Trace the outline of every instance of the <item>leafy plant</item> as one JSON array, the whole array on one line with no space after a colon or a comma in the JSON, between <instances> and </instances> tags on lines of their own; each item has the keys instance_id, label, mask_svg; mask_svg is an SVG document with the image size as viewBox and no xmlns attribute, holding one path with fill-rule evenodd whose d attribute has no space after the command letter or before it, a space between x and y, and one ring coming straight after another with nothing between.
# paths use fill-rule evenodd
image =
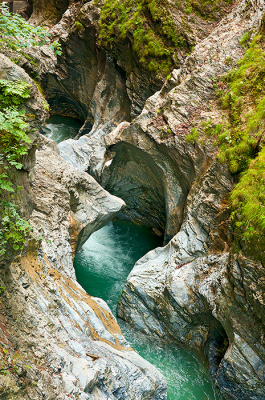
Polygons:
<instances>
[{"instance_id":1,"label":"leafy plant","mask_svg":"<svg viewBox=\"0 0 265 400\"><path fill-rule=\"evenodd\" d=\"M54 52L55 56L59 55L59 57L62 53L62 48L60 43L56 41L53 41L51 45L49 46Z\"/></svg>"},{"instance_id":2,"label":"leafy plant","mask_svg":"<svg viewBox=\"0 0 265 400\"><path fill-rule=\"evenodd\" d=\"M36 28L29 23L21 16L17 14L13 14L9 12L8 7L4 4L0 4L0 38L3 45L12 49L15 50L28 47L41 46L49 43L49 35L47 31L43 28L38 26ZM54 51L55 55L61 55L61 45L57 42L53 42L49 47Z\"/></svg>"},{"instance_id":3,"label":"leafy plant","mask_svg":"<svg viewBox=\"0 0 265 400\"><path fill-rule=\"evenodd\" d=\"M27 237L32 230L32 226L20 216L16 205L10 202L4 200L0 200L1 212L1 218L0 241L1 245L0 252L0 256L6 253L5 247L9 240L13 244L12 246L14 250L22 249Z\"/></svg>"},{"instance_id":4,"label":"leafy plant","mask_svg":"<svg viewBox=\"0 0 265 400\"><path fill-rule=\"evenodd\" d=\"M5 106L10 105L17 105L22 104L24 100L30 97L29 90L30 86L28 83L21 81L17 81L14 85L14 82L6 80L0 80L0 101L2 104L2 108L4 104Z\"/></svg>"},{"instance_id":5,"label":"leafy plant","mask_svg":"<svg viewBox=\"0 0 265 400\"><path fill-rule=\"evenodd\" d=\"M27 146L31 141L26 132L28 125L25 121L25 111L20 110L19 107L30 95L29 91L30 85L22 81L16 81L12 82L5 80L0 80L0 194L2 198L0 202L0 256L6 253L7 244L10 243L14 250L18 250L22 246L31 230L30 224L20 216L16 205L2 197L9 193L14 193L20 189L15 188L11 178L12 173L12 169L18 170L22 168L21 157L27 154Z\"/></svg>"},{"instance_id":6,"label":"leafy plant","mask_svg":"<svg viewBox=\"0 0 265 400\"><path fill-rule=\"evenodd\" d=\"M195 129L197 128L193 128L191 132L191 133L186 136L186 141L190 143L195 144L195 143L197 140L199 136L199 134L197 130Z\"/></svg>"}]
</instances>

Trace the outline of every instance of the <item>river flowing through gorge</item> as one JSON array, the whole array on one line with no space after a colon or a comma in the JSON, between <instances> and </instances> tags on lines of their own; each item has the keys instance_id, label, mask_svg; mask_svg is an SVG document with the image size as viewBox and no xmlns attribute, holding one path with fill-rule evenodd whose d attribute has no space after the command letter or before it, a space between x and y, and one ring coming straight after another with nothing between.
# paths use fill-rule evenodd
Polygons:
<instances>
[{"instance_id":1,"label":"river flowing through gorge","mask_svg":"<svg viewBox=\"0 0 265 400\"><path fill-rule=\"evenodd\" d=\"M76 255L74 265L78 282L92 296L104 299L109 306L113 314L116 315L116 306L127 278L136 261L149 251L162 245L162 239L154 235L149 228L140 226L128 221L114 220L91 236ZM158 368L166 378L168 386L168 400L221 400L222 398L215 390L209 373L206 359L201 355L175 343L165 343L156 339L151 339L147 336L130 328L128 324L119 319L118 322L126 339L130 344L140 355ZM57 117L52 117L48 122L44 130L48 137L58 142L77 135L80 123L69 118Z\"/></svg>"}]
</instances>

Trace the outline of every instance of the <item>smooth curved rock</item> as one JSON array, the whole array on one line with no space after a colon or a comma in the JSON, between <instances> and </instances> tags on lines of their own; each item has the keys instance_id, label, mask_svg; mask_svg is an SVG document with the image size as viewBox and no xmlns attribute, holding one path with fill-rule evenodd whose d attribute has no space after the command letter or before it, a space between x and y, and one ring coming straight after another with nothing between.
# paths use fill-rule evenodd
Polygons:
<instances>
[{"instance_id":1,"label":"smooth curved rock","mask_svg":"<svg viewBox=\"0 0 265 400\"><path fill-rule=\"evenodd\" d=\"M5 288L0 305L11 311L4 317L5 325L9 327L7 332L0 319L1 342L7 350L11 361L11 372L1 379L0 393L10 400L23 400L31 398L40 399L44 397L62 400L72 396L76 398L94 400L101 399L166 400L166 384L162 374L130 348L108 306L103 300L89 296L76 281L73 265L75 251L91 233L105 224L123 207L124 202L108 193L88 174L74 170L60 157L58 147L53 141L41 137L36 157L36 164L30 175L35 204L35 208L31 216L31 223L34 228L34 235L23 252L0 277L0 286ZM12 375L12 367L21 372L16 376ZM23 384L26 378L29 386ZM4 361L1 354L0 362Z\"/></svg>"},{"instance_id":2,"label":"smooth curved rock","mask_svg":"<svg viewBox=\"0 0 265 400\"><path fill-rule=\"evenodd\" d=\"M78 251L91 234L105 225L116 215L125 204L122 200L111 195L106 191L88 174L77 171L72 168L58 155L59 150L54 142L42 136L38 146L36 166L32 172L33 178L32 183L34 190L36 206L31 218L32 222L36 225L41 227L42 235L49 241L43 242L43 250L50 260L56 259L61 265L66 273L70 269L73 277L73 269L72 265L73 253L73 246L76 246L76 251ZM65 213L70 213L70 220L62 225L62 213L55 204L60 198L60 207L65 207ZM73 236L68 245L61 243L67 235L72 223L74 226Z\"/></svg>"},{"instance_id":3,"label":"smooth curved rock","mask_svg":"<svg viewBox=\"0 0 265 400\"><path fill-rule=\"evenodd\" d=\"M103 182L106 175L106 187L111 188L112 193L118 194L114 187L119 174L115 167L115 161L122 157L121 149L131 145L143 153L142 160L150 156L161 173L167 212L166 235L175 230L175 237L163 248L154 250L138 261L128 278L118 306L118 315L149 335L173 338L187 345L207 352L211 362L210 369L216 382L227 399L245 399L260 400L265 398L264 318L264 285L256 283L264 281L264 269L260 263L250 261L242 254L235 254L231 246L233 240L227 219L229 215L226 198L232 187L233 180L226 168L216 160L216 152L210 139L204 138L204 143L190 144L185 138L198 121L221 120L217 109L211 110L206 106L214 97L213 79L227 71L226 58L231 57L235 61L242 56L242 49L239 43L244 32L259 26L264 10L263 4L246 5L243 1L217 27L208 38L197 45L181 70L175 71L169 84L173 87L169 92L164 88L148 100L141 115L118 134L106 136L107 149L113 153L113 161L103 170ZM132 159L128 157L120 168L121 172ZM126 175L122 182L126 186Z\"/></svg>"}]
</instances>

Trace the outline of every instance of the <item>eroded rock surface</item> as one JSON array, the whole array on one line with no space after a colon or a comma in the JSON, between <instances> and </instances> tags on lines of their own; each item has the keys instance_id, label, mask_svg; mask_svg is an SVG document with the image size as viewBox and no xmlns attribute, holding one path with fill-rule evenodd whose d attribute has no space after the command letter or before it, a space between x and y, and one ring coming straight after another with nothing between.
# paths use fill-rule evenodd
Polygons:
<instances>
[{"instance_id":1,"label":"eroded rock surface","mask_svg":"<svg viewBox=\"0 0 265 400\"><path fill-rule=\"evenodd\" d=\"M162 375L152 366L132 350L126 342L115 319L104 301L89 296L76 281L73 266L73 262L76 246L81 246L91 233L105 224L117 213L124 204L122 200L110 195L89 175L75 171L60 158L58 149L55 143L42 137L39 143L36 165L31 172L32 188L36 204L31 217L31 222L35 229L35 238L31 240L21 256L16 259L1 277L1 287L6 287L2 294L1 341L3 348L8 352L8 360L3 356L2 363L6 362L9 374L1 377L0 393L5 394L7 399L25 400L33 395L38 399L43 397L61 399L71 396L82 399L159 399L166 398L166 386ZM15 369L20 371L16 377ZM28 382L25 386L25 375Z\"/></svg>"},{"instance_id":2,"label":"eroded rock surface","mask_svg":"<svg viewBox=\"0 0 265 400\"><path fill-rule=\"evenodd\" d=\"M75 252L93 232L109 222L125 204L122 200L108 193L88 174L76 171L60 157L57 145L36 132L31 136L32 141L29 153L23 160L22 170L14 173L11 181L21 187L19 194L14 200L20 213L30 220L34 230L22 251L12 251L12 257L1 257L0 280L0 397L7 400L48 399L65 400L69 398L94 400L99 399L166 399L166 383L160 372L134 352L125 340L119 327L107 304L102 300L89 296L76 281L73 263ZM44 100L34 83L24 71L0 54L0 78L13 80L22 79L32 84L31 97L24 105L26 112L32 114L29 122L32 128L38 128L45 117Z\"/></svg>"},{"instance_id":3,"label":"eroded rock surface","mask_svg":"<svg viewBox=\"0 0 265 400\"><path fill-rule=\"evenodd\" d=\"M127 32L126 39L121 40L118 34L110 46L103 46L99 39L100 33L100 27L99 23L103 1L86 1L82 2L70 1L67 9L58 23L50 30L51 38L60 39L63 49L63 55L56 61L46 63L44 55L36 56L39 67L39 75L47 98L54 113L77 117L85 123L81 134L86 134L90 131L94 132L99 129L99 133L104 135L119 123L123 121L129 121L139 115L143 108L146 99L160 89L165 79L149 69L141 63L133 45L132 32ZM212 7L203 3L194 5L193 14L188 16L183 5L166 1L162 8L167 10L167 16L185 44L184 50L181 46L177 47L172 62L175 66L183 63L189 49L206 36L229 8L224 2L218 0L218 7ZM62 0L57 4L50 0L46 13L50 14L51 10L60 9L68 2ZM35 10L43 10L43 5L41 1L35 2L31 20L35 22L39 20ZM212 18L204 18L210 12ZM44 11L37 14L45 15Z\"/></svg>"},{"instance_id":4,"label":"eroded rock surface","mask_svg":"<svg viewBox=\"0 0 265 400\"><path fill-rule=\"evenodd\" d=\"M244 3L236 4L231 14L225 18L207 38L197 45L180 70L175 70L167 85L147 101L142 114L129 125L123 124L105 137L107 152L102 160L103 170L101 181L106 188L126 201L127 206L122 213L125 217L148 224L155 229L165 230L165 241L172 240L163 248L154 250L137 262L128 279L118 306L118 315L149 335L172 338L208 353L211 373L227 399L265 399L264 316L264 268L260 263L248 260L243 253L234 253L231 247L233 239L228 217L227 198L233 184L233 180L226 167L217 161L215 148L210 138L204 138L204 142L189 143L186 138L193 126L210 118L219 121L221 116L217 108L207 105L215 99L214 80L229 69L243 54L239 43L242 36L248 30L254 31L259 27L264 11L264 4L260 2ZM153 215L161 218L159 226ZM164 212L154 211L156 206ZM231 59L231 66L226 62Z\"/></svg>"},{"instance_id":5,"label":"eroded rock surface","mask_svg":"<svg viewBox=\"0 0 265 400\"><path fill-rule=\"evenodd\" d=\"M174 70L162 90L148 99L141 115L130 122L141 111L145 101L161 84L153 86L148 84L150 77L138 70L135 79L130 75L129 66L97 47L96 40L99 9L91 2L84 4L72 4L52 32L53 37L62 35L65 56L58 62L44 49L41 77L50 103L59 113L84 120L83 135L78 141L68 141L60 145L61 154L74 169L59 157L57 146L44 140L38 154L39 160L31 179L36 198L36 206L31 219L39 235L45 236L41 246L36 238L2 275L0 286L6 288L1 295L4 318L0 325L9 357L2 351L2 358L12 373L5 378L2 393L7 393L10 399L25 398L33 393L39 399L43 394L58 399L68 394L90 399L104 398L165 399L165 386L160 374L129 349L105 303L87 295L75 281L72 263L75 248L123 205L101 189L84 171L89 171L113 194L123 198L127 205L118 215L150 226L159 234L165 233L166 246L150 252L138 262L129 276L118 307L119 316L150 336L174 339L205 352L208 356L211 374L227 399L250 400L263 400L265 396L264 266L231 249L232 239L227 198L234 182L226 167L216 160L217 151L209 137L202 142L192 143L185 140L195 124L211 119L221 121L220 111L214 106L215 91L214 80L230 69L244 53L239 41L246 31L256 32L264 13L264 1L235 2L231 13L220 22L208 37L200 42L179 68ZM121 59L129 51L117 46ZM74 24L78 15L82 26ZM17 364L18 378L12 370ZM24 361L17 363L16 356ZM69 59L76 60L68 66ZM91 204L91 194L96 204ZM29 382L25 387L25 375Z\"/></svg>"}]
</instances>

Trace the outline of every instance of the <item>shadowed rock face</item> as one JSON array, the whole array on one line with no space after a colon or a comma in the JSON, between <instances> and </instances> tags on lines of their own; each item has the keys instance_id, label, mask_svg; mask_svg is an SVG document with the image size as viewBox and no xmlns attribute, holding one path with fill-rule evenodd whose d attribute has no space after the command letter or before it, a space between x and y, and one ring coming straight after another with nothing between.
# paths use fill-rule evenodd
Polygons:
<instances>
[{"instance_id":1,"label":"shadowed rock face","mask_svg":"<svg viewBox=\"0 0 265 400\"><path fill-rule=\"evenodd\" d=\"M96 22L99 16L98 9L89 3L80 8L80 4L70 6L59 23L51 31L52 37L60 37L63 49L63 54L60 58L60 63L56 65L51 65L46 69L42 64L42 71L41 78L47 99L54 113L71 116L81 119L84 123L82 134L98 129L103 127L108 131L124 120L130 121L130 101L126 91L126 74L117 64L114 58L98 47L96 41L98 30ZM75 29L75 21L78 15L83 15L85 20L81 29Z\"/></svg>"},{"instance_id":2,"label":"shadowed rock face","mask_svg":"<svg viewBox=\"0 0 265 400\"><path fill-rule=\"evenodd\" d=\"M107 190L124 200L126 204L124 211L119 212L118 217L128 219L140 224L152 227L156 233L163 235L165 230L166 218L165 198L163 180L163 176L160 169L148 154L140 150L136 147L124 142L111 146L110 151L116 154L110 168L105 170L101 183Z\"/></svg>"},{"instance_id":3,"label":"shadowed rock face","mask_svg":"<svg viewBox=\"0 0 265 400\"><path fill-rule=\"evenodd\" d=\"M118 121L130 120L130 102L126 94L125 80L122 71L115 63L112 57L106 55L105 51L97 49L95 41L95 28L91 27L83 32L81 38L76 32L72 35L70 40L65 49L62 62L56 74L50 74L42 81L46 89L46 96L53 112L81 119L85 124L82 130L82 134L88 133L92 128L96 129L108 122L112 129ZM64 61L67 66L63 65Z\"/></svg>"},{"instance_id":4,"label":"shadowed rock face","mask_svg":"<svg viewBox=\"0 0 265 400\"><path fill-rule=\"evenodd\" d=\"M77 117L85 122L83 133L88 133L93 125L93 131L104 126L105 131L123 121L129 121L141 113L145 102L150 96L160 89L164 81L163 77L157 77L155 72L150 71L139 62L139 58L133 49L132 34L129 31L124 42L117 37L112 43L110 47L102 47L99 43L98 39L100 31L99 22L102 3L70 1L69 6L59 22L50 31L51 37L55 39L59 38L63 48L63 56L59 58L58 63L51 65L42 62L43 56L38 57L41 71L40 78L52 110L55 113ZM216 23L211 20L206 20L203 15L209 13L209 9L203 4L195 9L200 11L202 18L195 13L190 17L186 15L182 4L164 4L177 31L182 33L189 48L206 36ZM210 13L217 22L226 11L227 5L220 0L219 8L215 7ZM38 23L43 8L42 1L35 0L34 9L31 20ZM177 48L174 65L182 64L187 54L183 49ZM55 9L62 10L67 0L63 0L56 5L50 0L45 14Z\"/></svg>"},{"instance_id":5,"label":"shadowed rock face","mask_svg":"<svg viewBox=\"0 0 265 400\"><path fill-rule=\"evenodd\" d=\"M66 10L72 0L29 0L28 2L29 4L26 11L31 18L31 23L34 23L36 25L49 26L54 24L58 22L61 18L63 14Z\"/></svg>"}]
</instances>

